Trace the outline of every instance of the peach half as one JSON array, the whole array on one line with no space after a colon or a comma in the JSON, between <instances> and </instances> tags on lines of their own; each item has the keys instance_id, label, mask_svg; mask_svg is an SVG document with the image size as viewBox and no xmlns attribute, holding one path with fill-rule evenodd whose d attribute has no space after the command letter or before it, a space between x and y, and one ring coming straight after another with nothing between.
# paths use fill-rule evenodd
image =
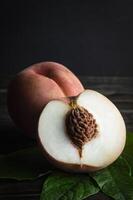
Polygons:
<instances>
[{"instance_id":1,"label":"peach half","mask_svg":"<svg viewBox=\"0 0 133 200\"><path fill-rule=\"evenodd\" d=\"M38 129L39 143L41 144L42 150L44 154L53 164L62 169L67 170L81 172L85 172L98 170L106 167L115 161L119 156L122 152L125 145L126 135L126 130L124 121L119 111L116 107L111 101L101 94L95 91L91 90L85 90L80 94L76 97L70 99L70 103L66 103L60 100L53 100L48 103L43 110L40 116L39 120Z\"/></svg>"}]
</instances>

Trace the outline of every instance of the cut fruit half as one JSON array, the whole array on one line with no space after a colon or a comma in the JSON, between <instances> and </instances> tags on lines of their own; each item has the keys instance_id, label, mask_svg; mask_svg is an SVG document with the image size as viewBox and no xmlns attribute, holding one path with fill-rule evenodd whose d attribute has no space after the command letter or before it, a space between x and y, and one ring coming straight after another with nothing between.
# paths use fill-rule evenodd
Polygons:
<instances>
[{"instance_id":1,"label":"cut fruit half","mask_svg":"<svg viewBox=\"0 0 133 200\"><path fill-rule=\"evenodd\" d=\"M39 141L41 145L43 151L45 155L52 163L61 168L65 170L84 172L97 170L105 167L109 165L116 160L123 150L125 145L126 135L126 130L124 121L119 111L111 101L101 94L95 91L91 90L86 90L78 96L73 99L70 104L65 103L59 100L54 100L48 103L43 110L40 116L39 120L38 129Z\"/></svg>"}]
</instances>

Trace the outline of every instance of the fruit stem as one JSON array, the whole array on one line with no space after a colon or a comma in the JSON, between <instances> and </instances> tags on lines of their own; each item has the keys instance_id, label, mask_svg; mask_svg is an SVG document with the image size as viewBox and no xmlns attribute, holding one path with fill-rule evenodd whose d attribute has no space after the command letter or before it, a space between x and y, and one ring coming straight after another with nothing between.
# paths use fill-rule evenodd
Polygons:
<instances>
[{"instance_id":1,"label":"fruit stem","mask_svg":"<svg viewBox=\"0 0 133 200\"><path fill-rule=\"evenodd\" d=\"M70 104L71 108L76 108L77 106L77 104L75 100L73 99L71 100L69 106Z\"/></svg>"}]
</instances>

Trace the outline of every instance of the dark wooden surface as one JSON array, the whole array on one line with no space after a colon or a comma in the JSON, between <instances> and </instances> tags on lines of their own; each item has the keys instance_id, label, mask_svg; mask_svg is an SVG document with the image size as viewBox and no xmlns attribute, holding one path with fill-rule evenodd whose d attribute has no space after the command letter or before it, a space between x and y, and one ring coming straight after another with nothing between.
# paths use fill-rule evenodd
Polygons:
<instances>
[{"instance_id":1,"label":"dark wooden surface","mask_svg":"<svg viewBox=\"0 0 133 200\"><path fill-rule=\"evenodd\" d=\"M94 89L102 93L115 103L115 104L120 110L125 120L127 128L127 131L133 131L133 77L92 77L82 76L80 78L85 88L89 88ZM0 139L0 154L4 154L12 152L35 144L35 141L28 138L19 130L15 127L8 114L6 103L7 86L9 82L12 78L12 76L0 76ZM44 179L45 178L40 178L35 181L20 181L20 182L12 180L0 180L0 200L31 200L29 199L35 200L39 200L40 193ZM111 199L100 193L89 198L89 200L107 200Z\"/></svg>"}]
</instances>

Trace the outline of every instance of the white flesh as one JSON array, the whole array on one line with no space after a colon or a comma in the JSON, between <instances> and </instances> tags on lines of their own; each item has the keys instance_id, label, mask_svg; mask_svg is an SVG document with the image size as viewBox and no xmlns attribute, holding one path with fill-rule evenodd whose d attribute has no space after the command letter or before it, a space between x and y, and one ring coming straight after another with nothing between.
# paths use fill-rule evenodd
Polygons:
<instances>
[{"instance_id":1,"label":"white flesh","mask_svg":"<svg viewBox=\"0 0 133 200\"><path fill-rule=\"evenodd\" d=\"M121 153L125 145L126 135L126 130L124 121L120 113L116 107L111 101L101 94L95 91L91 90L86 90L78 97L77 102L80 106L82 106L88 110L93 116L96 120L96 124L97 123L99 127L98 126L99 136L90 142L89 142L84 146L82 162L85 164L90 163L95 166L106 166L113 162Z\"/></svg>"},{"instance_id":2,"label":"white flesh","mask_svg":"<svg viewBox=\"0 0 133 200\"><path fill-rule=\"evenodd\" d=\"M66 130L65 123L65 119L66 113L70 110L70 106L69 105L64 103L64 102L54 100L47 104L47 105L42 112L42 113L39 120L39 137L42 144L47 153L57 160L68 163L80 163L80 160L79 155L77 150L72 144L65 131Z\"/></svg>"},{"instance_id":3,"label":"white flesh","mask_svg":"<svg viewBox=\"0 0 133 200\"><path fill-rule=\"evenodd\" d=\"M91 166L100 167L105 167L111 163L119 156L123 149L125 144L126 133L125 124L121 115L117 108L116 108L112 102L98 92L91 90L85 90L77 99L77 104L84 107L86 109L94 116L98 125L98 136L90 141L84 145L82 154L82 158L80 159L78 151L75 147L71 142L66 132L65 121L66 113L71 109L69 105L57 100L52 101L48 103L42 112L39 121L38 131L40 140L46 152L55 159L60 162L71 164L71 163L76 164L83 164Z\"/></svg>"}]
</instances>

